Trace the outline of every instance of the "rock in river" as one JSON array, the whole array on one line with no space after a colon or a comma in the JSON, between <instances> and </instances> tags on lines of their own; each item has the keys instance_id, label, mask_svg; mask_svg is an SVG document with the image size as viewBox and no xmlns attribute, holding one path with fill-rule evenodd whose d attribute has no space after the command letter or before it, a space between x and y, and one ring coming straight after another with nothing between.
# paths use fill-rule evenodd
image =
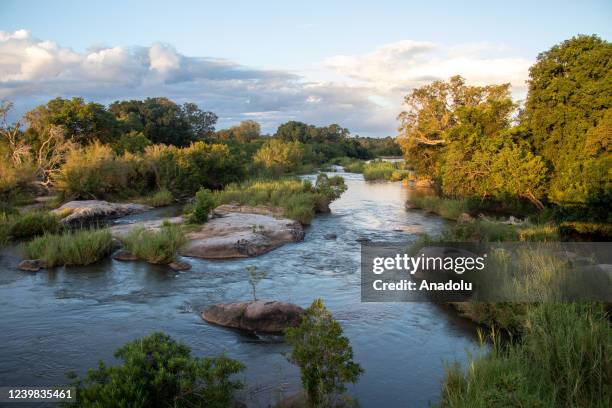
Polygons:
<instances>
[{"instance_id":1,"label":"rock in river","mask_svg":"<svg viewBox=\"0 0 612 408\"><path fill-rule=\"evenodd\" d=\"M254 332L275 333L281 333L289 327L295 327L299 325L301 321L301 317L304 312L302 308L294 304L277 301L265 300L259 300L255 301L251 301L228 304L220 304L209 307L202 313L202 317L205 321L227 327Z\"/></svg>"},{"instance_id":2,"label":"rock in river","mask_svg":"<svg viewBox=\"0 0 612 408\"><path fill-rule=\"evenodd\" d=\"M18 265L17 267L19 270L31 272L36 272L45 267L44 263L42 261L38 260L22 260Z\"/></svg>"},{"instance_id":3,"label":"rock in river","mask_svg":"<svg viewBox=\"0 0 612 408\"><path fill-rule=\"evenodd\" d=\"M132 214L146 211L153 208L145 205L130 203L114 203L98 200L81 200L77 201L71 201L64 204L60 207L52 211L63 217L61 222L68 225L77 225L117 218Z\"/></svg>"},{"instance_id":4,"label":"rock in river","mask_svg":"<svg viewBox=\"0 0 612 408\"><path fill-rule=\"evenodd\" d=\"M240 258L257 256L272 250L286 243L301 241L304 237L304 230L299 222L283 218L275 218L267 215L237 212L230 212L218 218L214 218L203 224L199 230L186 234L188 242L179 251L180 255L210 259L219 259Z\"/></svg>"}]
</instances>

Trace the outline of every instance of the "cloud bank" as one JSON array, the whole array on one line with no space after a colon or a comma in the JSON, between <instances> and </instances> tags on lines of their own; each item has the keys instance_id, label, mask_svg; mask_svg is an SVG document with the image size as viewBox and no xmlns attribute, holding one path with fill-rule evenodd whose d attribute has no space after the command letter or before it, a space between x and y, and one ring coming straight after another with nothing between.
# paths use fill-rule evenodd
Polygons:
<instances>
[{"instance_id":1,"label":"cloud bank","mask_svg":"<svg viewBox=\"0 0 612 408\"><path fill-rule=\"evenodd\" d=\"M190 101L198 103L202 109L215 111L220 117L219 127L226 127L246 118L260 121L264 130L272 132L281 123L288 120L299 120L320 125L338 123L348 128L355 134L383 136L395 134L396 116L401 109L401 99L410 89L436 79L444 79L456 74L464 75L472 84L512 82L517 92L523 90L530 61L522 58L487 58L480 55L491 50L489 45L470 45L443 47L430 42L402 41L384 45L371 52L359 55L334 56L321 63L321 68L339 75L340 79L332 81L317 81L286 71L249 68L232 61L217 58L185 56L169 44L155 43L148 47L93 47L84 52L78 52L51 41L37 39L24 29L11 33L0 31L0 99L13 100L19 114L51 98L79 96L102 103L109 103L113 100L166 96L180 103Z\"/></svg>"}]
</instances>

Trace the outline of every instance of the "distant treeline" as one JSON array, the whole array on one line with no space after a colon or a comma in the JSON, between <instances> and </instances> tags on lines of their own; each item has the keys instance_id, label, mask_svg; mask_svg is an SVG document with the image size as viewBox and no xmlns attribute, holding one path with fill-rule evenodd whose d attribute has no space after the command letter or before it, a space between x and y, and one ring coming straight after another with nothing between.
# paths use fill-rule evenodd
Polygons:
<instances>
[{"instance_id":1,"label":"distant treeline","mask_svg":"<svg viewBox=\"0 0 612 408\"><path fill-rule=\"evenodd\" d=\"M0 194L7 202L24 195L35 184L56 188L70 196L95 198L124 194L143 193L157 189L167 189L178 195L194 194L198 186L220 188L229 182L240 181L248 175L279 175L309 171L320 165L343 158L368 159L383 155L400 155L401 151L394 138L368 138L351 136L348 130L336 124L319 127L295 121L280 125L274 135L263 135L259 123L248 119L227 129L215 130L218 115L201 109L193 103L178 104L166 98L148 98L144 100L118 101L106 106L76 97L70 99L56 98L27 112L20 122L9 124L6 120L11 103L3 101L0 112L3 119L0 144Z\"/></svg>"}]
</instances>

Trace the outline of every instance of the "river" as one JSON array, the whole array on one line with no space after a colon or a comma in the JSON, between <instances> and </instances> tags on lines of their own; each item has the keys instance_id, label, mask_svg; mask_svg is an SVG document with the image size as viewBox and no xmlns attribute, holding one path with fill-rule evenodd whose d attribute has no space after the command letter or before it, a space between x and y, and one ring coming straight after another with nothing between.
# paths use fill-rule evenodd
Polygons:
<instances>
[{"instance_id":1,"label":"river","mask_svg":"<svg viewBox=\"0 0 612 408\"><path fill-rule=\"evenodd\" d=\"M348 389L363 407L422 407L439 400L445 363L456 361L466 363L466 351L477 351L475 328L442 308L429 303L364 303L360 302L359 238L381 241L414 240L418 232L437 233L445 223L438 218L403 209L410 189L398 183L366 183L361 175L341 172L349 188L342 197L331 205L332 214L317 216L308 228L304 242L289 244L257 258L226 261L189 260L192 270L176 273L163 266L109 260L87 267L58 268L37 273L25 273L14 269L19 259L15 247L4 248L0 261L0 386L67 385L66 372L73 370L81 375L100 360L113 363L113 351L126 342L154 331L162 331L189 345L197 357L222 353L243 362L247 367L242 377L247 385L242 395L249 406L266 406L281 395L289 395L299 388L299 371L283 356L289 349L276 337L256 337L207 324L198 313L210 304L248 300L251 296L245 266L254 265L269 274L257 287L258 297L288 301L307 307L315 297L321 297L342 326L353 347L355 360L366 370L357 384ZM336 234L337 239L325 239L327 234Z\"/></svg>"}]
</instances>

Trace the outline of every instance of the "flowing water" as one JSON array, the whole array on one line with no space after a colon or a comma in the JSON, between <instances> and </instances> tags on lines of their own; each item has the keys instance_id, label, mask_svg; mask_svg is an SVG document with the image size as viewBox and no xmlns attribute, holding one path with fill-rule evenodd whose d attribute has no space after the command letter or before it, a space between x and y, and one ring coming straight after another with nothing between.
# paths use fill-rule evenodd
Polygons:
<instances>
[{"instance_id":1,"label":"flowing water","mask_svg":"<svg viewBox=\"0 0 612 408\"><path fill-rule=\"evenodd\" d=\"M358 383L348 389L363 407L420 407L439 400L445 363L466 360L466 352L477 349L474 327L431 303L361 303L360 298L360 245L357 239L365 238L375 241L414 240L420 232L436 234L443 226L441 219L403 208L410 190L398 183L365 183L361 175L342 173L348 186L347 192L331 206L331 214L317 216L307 229L305 241L287 245L257 258L226 261L189 260L192 270L176 273L165 267L138 262L119 262L110 259L88 267L58 268L33 274L17 271L18 254L15 247L5 249L0 259L0 386L64 385L68 383L65 374L72 370L81 375L101 359L113 363L113 351L126 342L154 331L162 331L189 345L197 357L225 353L248 366L242 377L247 385L242 395L250 406L266 406L283 395L290 395L299 388L299 370L286 360L287 347L276 337L256 337L204 323L199 312L211 304L248 300L251 296L245 266L255 265L269 274L257 287L258 297L288 301L307 307L315 297L322 297L352 343L355 359L365 370ZM159 216L159 211L132 218ZM325 239L328 234L335 234L337 239Z\"/></svg>"}]
</instances>

